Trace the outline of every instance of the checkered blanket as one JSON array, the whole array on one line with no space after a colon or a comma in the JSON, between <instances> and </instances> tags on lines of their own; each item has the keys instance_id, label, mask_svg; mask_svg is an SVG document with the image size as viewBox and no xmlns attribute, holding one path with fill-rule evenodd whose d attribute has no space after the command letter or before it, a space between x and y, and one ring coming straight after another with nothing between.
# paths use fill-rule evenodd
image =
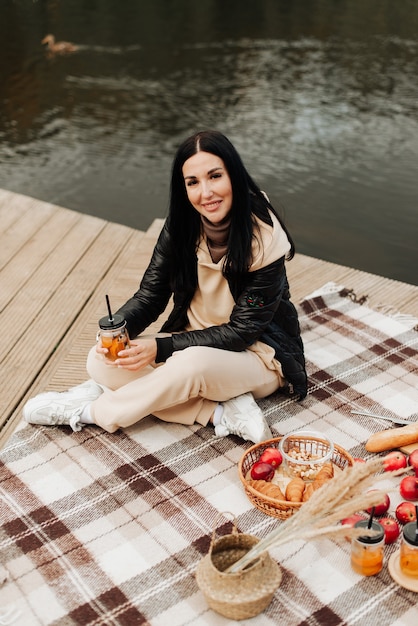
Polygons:
<instances>
[{"instance_id":1,"label":"checkered blanket","mask_svg":"<svg viewBox=\"0 0 418 626\"><path fill-rule=\"evenodd\" d=\"M0 579L0 622L22 625L150 625L154 626L215 625L234 623L209 609L195 581L196 565L208 551L213 530L220 536L231 531L230 512L234 515L239 531L262 537L281 522L252 507L244 492L237 473L238 461L250 444L233 437L215 438L213 428L162 423L150 416L134 427L111 435L92 425L75 434L66 428L20 426L1 453ZM278 393L259 402L276 436L303 428L323 432L353 455L367 457L364 444L371 433L392 426L388 423L350 414L353 407L404 417L416 414L418 403L418 342L417 321L379 313L358 302L352 293L333 284L304 300L299 309L309 373L309 396L299 404ZM386 566L379 575L364 579L350 569L350 544L324 539L307 543L295 542L270 552L282 567L283 580L268 608L250 622L257 625L411 624L418 624L417 594L395 584ZM392 515L397 502L397 489L391 484L386 486L392 498ZM386 546L386 559L399 545Z\"/></svg>"}]
</instances>

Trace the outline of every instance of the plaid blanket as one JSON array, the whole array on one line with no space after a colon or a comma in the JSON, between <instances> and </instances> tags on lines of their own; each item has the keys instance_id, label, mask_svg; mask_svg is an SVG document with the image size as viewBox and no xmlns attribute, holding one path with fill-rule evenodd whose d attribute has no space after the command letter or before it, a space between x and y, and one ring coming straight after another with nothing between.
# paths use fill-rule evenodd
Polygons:
<instances>
[{"instance_id":1,"label":"plaid blanket","mask_svg":"<svg viewBox=\"0 0 418 626\"><path fill-rule=\"evenodd\" d=\"M231 532L230 511L240 531L262 537L281 522L251 506L237 475L237 463L249 444L235 437L216 438L212 429L163 423L150 416L136 426L111 435L93 426L74 434L67 428L20 426L1 453L0 572L0 622L22 625L141 625L220 625L232 622L209 609L195 581L196 566L208 551L213 530L219 535ZM299 310L307 359L310 384L307 398L299 404L277 393L259 403L276 436L304 427L325 433L354 456L367 457L364 444L371 433L390 427L390 423L350 414L353 407L404 417L412 415L418 407L418 335L416 321L384 315L358 303L352 293L333 284L302 301ZM418 624L417 594L395 584L386 566L378 576L363 578L350 570L350 544L324 539L306 543L295 542L270 552L283 569L283 580L267 610L250 621L258 626L299 625ZM396 485L385 484L392 498L392 515L398 498ZM386 546L386 559L399 546Z\"/></svg>"}]
</instances>

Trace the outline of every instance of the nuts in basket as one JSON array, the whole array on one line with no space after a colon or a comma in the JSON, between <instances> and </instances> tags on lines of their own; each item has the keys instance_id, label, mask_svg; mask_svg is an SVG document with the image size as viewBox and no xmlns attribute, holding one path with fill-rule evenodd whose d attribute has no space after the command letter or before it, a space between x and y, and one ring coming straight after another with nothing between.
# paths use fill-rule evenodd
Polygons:
<instances>
[{"instance_id":1,"label":"nuts in basket","mask_svg":"<svg viewBox=\"0 0 418 626\"><path fill-rule=\"evenodd\" d=\"M310 453L304 450L300 450L297 446L288 451L287 466L288 473L305 480L314 480L320 469L317 462L321 462L322 457L318 455Z\"/></svg>"},{"instance_id":2,"label":"nuts in basket","mask_svg":"<svg viewBox=\"0 0 418 626\"><path fill-rule=\"evenodd\" d=\"M307 431L299 431L285 436L280 440L279 447L283 457L283 465L287 473L291 478L297 477L309 482L315 480L323 466L331 460L334 452L334 446L331 440L321 434Z\"/></svg>"}]
</instances>

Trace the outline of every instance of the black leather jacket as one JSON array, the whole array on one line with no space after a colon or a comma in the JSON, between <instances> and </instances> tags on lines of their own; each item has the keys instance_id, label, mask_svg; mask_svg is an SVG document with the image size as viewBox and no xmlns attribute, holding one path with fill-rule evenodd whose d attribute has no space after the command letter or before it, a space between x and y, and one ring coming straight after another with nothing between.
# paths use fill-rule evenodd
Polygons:
<instances>
[{"instance_id":1,"label":"black leather jacket","mask_svg":"<svg viewBox=\"0 0 418 626\"><path fill-rule=\"evenodd\" d=\"M133 338L141 333L163 313L172 295L174 302L173 308L161 331L175 333L171 337L157 338L157 362L165 361L174 351L181 350L191 346L206 346L235 351L243 351L258 340L274 348L277 360L281 363L284 375L289 384L289 391L301 399L305 397L307 392L307 379L303 348L297 312L290 299L284 257L263 268L253 272L249 272L246 287L239 293L235 293L234 285L229 284L235 303L228 322L201 330L184 331L188 324L187 311L194 293L172 293L170 282L169 232L165 225L160 234L149 265L142 279L139 289L117 312L125 318L129 335Z\"/></svg>"}]
</instances>

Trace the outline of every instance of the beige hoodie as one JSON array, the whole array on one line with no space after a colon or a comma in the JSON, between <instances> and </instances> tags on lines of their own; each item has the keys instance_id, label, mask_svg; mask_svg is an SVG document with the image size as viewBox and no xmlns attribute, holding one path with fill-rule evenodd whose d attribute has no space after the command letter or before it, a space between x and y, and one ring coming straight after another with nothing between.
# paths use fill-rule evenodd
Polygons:
<instances>
[{"instance_id":1,"label":"beige hoodie","mask_svg":"<svg viewBox=\"0 0 418 626\"><path fill-rule=\"evenodd\" d=\"M231 312L235 304L227 281L222 274L222 267L224 256L217 264L212 261L206 241L204 237L200 241L197 253L198 261L198 287L193 298L188 311L189 325L186 330L198 330L229 322ZM253 260L250 271L258 270L285 256L290 251L290 245L287 236L276 217L271 213L273 227L256 218L259 228L259 232L255 231L252 248ZM249 349L256 352L269 368L276 369L282 374L280 365L274 358L274 349L261 342L256 342Z\"/></svg>"}]
</instances>

